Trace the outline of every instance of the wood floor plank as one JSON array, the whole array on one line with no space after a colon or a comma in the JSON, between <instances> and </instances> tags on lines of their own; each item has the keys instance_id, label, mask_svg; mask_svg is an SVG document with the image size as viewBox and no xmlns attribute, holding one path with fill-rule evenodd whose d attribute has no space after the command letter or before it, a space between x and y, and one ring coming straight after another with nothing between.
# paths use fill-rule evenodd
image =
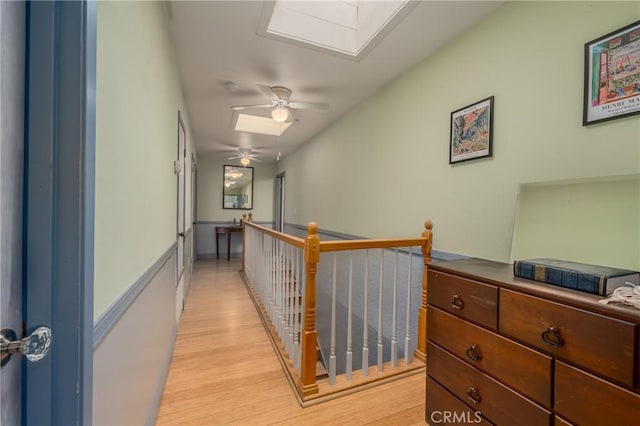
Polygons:
<instances>
[{"instance_id":1,"label":"wood floor plank","mask_svg":"<svg viewBox=\"0 0 640 426\"><path fill-rule=\"evenodd\" d=\"M157 425L372 425L392 425L397 426L424 425L425 378L422 373L333 400L303 408L299 406L238 272L240 265L238 261L215 260L196 263L190 290L180 324L173 356L157 419Z\"/></svg>"}]
</instances>

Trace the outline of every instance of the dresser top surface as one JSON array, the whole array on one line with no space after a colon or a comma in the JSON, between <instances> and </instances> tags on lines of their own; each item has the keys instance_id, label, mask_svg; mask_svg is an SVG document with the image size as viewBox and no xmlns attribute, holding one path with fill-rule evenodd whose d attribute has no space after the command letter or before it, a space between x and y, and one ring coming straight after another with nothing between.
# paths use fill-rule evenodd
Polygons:
<instances>
[{"instance_id":1,"label":"dresser top surface","mask_svg":"<svg viewBox=\"0 0 640 426\"><path fill-rule=\"evenodd\" d=\"M553 301L589 310L633 322L640 323L640 310L627 305L617 304L605 305L597 302L605 298L600 296L525 279L514 276L512 264L473 258L465 258L456 260L435 262L428 264L429 270L444 272L510 289L516 290Z\"/></svg>"}]
</instances>

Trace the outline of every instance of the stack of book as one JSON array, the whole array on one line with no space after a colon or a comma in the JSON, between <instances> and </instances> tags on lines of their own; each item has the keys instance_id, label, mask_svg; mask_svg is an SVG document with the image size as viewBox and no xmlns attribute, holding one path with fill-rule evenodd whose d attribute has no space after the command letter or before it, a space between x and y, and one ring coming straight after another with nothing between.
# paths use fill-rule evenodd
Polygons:
<instances>
[{"instance_id":1,"label":"stack of book","mask_svg":"<svg viewBox=\"0 0 640 426\"><path fill-rule=\"evenodd\" d=\"M562 260L543 258L514 261L514 276L534 280L562 287L569 288L602 296L608 296L617 288L629 283L636 285L640 285L640 272L603 266L586 264Z\"/></svg>"}]
</instances>

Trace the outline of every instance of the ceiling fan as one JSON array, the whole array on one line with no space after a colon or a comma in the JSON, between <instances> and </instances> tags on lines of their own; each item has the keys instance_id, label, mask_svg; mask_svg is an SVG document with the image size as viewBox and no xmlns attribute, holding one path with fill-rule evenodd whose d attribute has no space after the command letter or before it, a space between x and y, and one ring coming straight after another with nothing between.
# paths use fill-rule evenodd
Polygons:
<instances>
[{"instance_id":1,"label":"ceiling fan","mask_svg":"<svg viewBox=\"0 0 640 426\"><path fill-rule=\"evenodd\" d=\"M230 157L226 158L227 160L240 159L240 163L244 166L247 166L251 161L260 162L260 161L256 155L257 154L253 154L251 148L238 148L238 153Z\"/></svg>"},{"instance_id":2,"label":"ceiling fan","mask_svg":"<svg viewBox=\"0 0 640 426\"><path fill-rule=\"evenodd\" d=\"M329 103L309 102L294 102L290 101L292 90L283 86L270 86L257 85L265 94L271 98L271 104L246 105L240 106L232 106L231 108L236 111L247 109L262 108L272 108L272 116L275 121L280 122L290 122L295 119L291 110L296 109L301 109L314 110L320 112L328 112L329 107Z\"/></svg>"}]
</instances>

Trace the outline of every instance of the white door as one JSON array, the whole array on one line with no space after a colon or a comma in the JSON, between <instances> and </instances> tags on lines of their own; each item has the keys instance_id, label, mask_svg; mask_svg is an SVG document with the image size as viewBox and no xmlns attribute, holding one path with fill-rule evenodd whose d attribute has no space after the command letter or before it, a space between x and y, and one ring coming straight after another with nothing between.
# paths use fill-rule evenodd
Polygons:
<instances>
[{"instance_id":1,"label":"white door","mask_svg":"<svg viewBox=\"0 0 640 426\"><path fill-rule=\"evenodd\" d=\"M178 322L184 306L184 267L185 219L185 190L186 158L186 132L180 112L178 112L178 141L176 165L177 183L177 276L176 285L177 289L176 294L176 319Z\"/></svg>"},{"instance_id":2,"label":"white door","mask_svg":"<svg viewBox=\"0 0 640 426\"><path fill-rule=\"evenodd\" d=\"M0 36L2 47L0 51L0 181L1 186L0 199L0 223L1 227L0 250L0 328L14 330L21 338L22 322L22 261L23 193L24 91L25 35L25 4L21 2L0 2ZM1 360L3 365L0 369L0 425L21 425L21 409L22 363L19 356L12 355Z\"/></svg>"}]
</instances>

